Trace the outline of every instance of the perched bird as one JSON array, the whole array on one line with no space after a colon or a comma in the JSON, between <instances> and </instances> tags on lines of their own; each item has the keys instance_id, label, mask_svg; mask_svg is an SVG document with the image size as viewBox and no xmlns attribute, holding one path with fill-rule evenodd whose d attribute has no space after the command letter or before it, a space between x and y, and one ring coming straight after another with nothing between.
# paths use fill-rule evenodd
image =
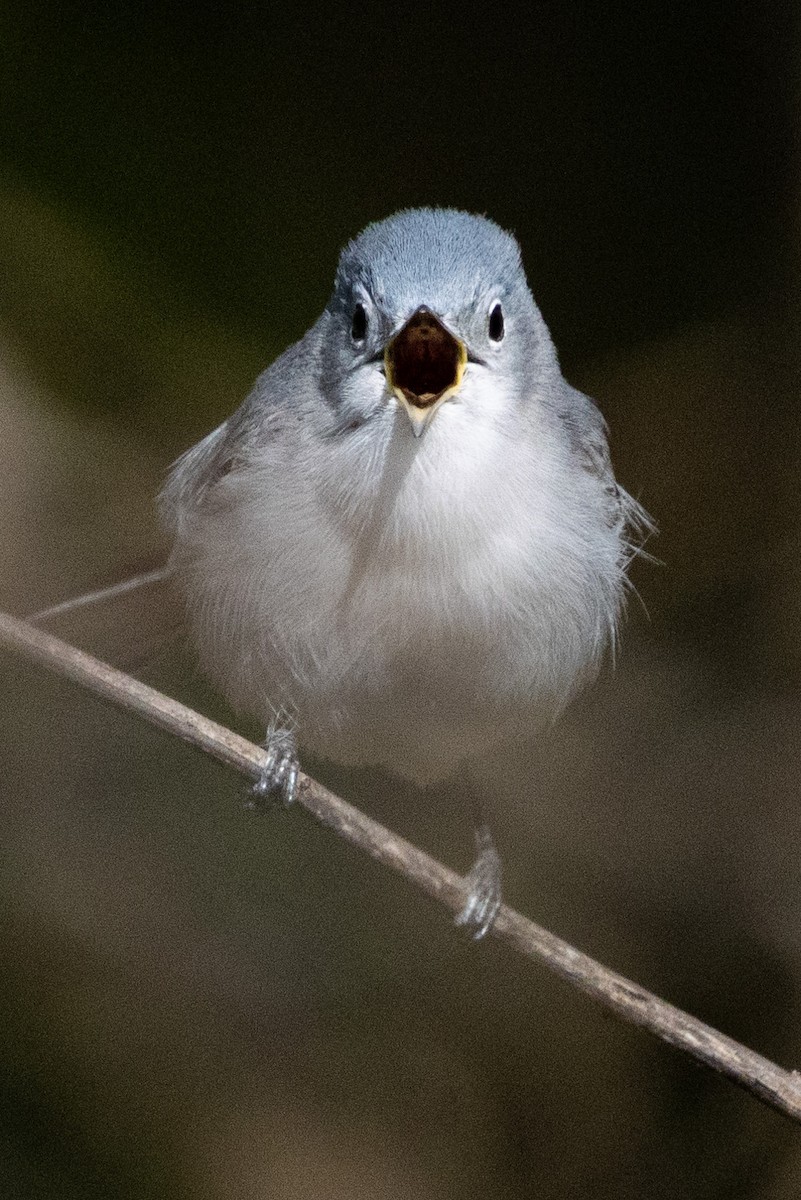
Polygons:
<instances>
[{"instance_id":1,"label":"perched bird","mask_svg":"<svg viewBox=\"0 0 801 1200\"><path fill-rule=\"evenodd\" d=\"M163 494L163 512L175 538L171 566L181 583L202 663L234 704L260 717L267 729L268 768L257 790L292 801L298 776L298 746L337 763L376 765L424 786L453 775L468 758L484 755L498 741L550 722L592 676L615 633L626 588L626 568L648 522L642 510L614 481L603 420L592 401L564 381L547 327L527 286L517 241L488 219L453 210L418 208L369 226L341 254L332 296L319 321L264 372L239 410L176 463ZM490 926L500 902L500 861L486 826L480 823L466 906L459 919L479 936Z\"/></svg>"}]
</instances>

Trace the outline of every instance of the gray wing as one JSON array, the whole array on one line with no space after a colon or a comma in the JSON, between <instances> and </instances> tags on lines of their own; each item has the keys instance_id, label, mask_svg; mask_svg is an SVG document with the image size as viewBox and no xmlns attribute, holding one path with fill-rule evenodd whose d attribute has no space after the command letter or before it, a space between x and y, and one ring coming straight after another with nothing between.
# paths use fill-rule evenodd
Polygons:
<instances>
[{"instance_id":1,"label":"gray wing","mask_svg":"<svg viewBox=\"0 0 801 1200\"><path fill-rule=\"evenodd\" d=\"M240 458L243 448L241 442L236 439L235 419L231 418L182 455L174 464L167 481L158 498L159 509L164 523L171 532L176 533L182 514L201 505L208 494L220 480L233 470Z\"/></svg>"},{"instance_id":2,"label":"gray wing","mask_svg":"<svg viewBox=\"0 0 801 1200\"><path fill-rule=\"evenodd\" d=\"M564 382L562 405L558 414L568 432L574 453L581 466L597 480L602 492L606 523L618 533L621 546L621 565L625 565L634 555L640 553L647 538L655 532L655 526L645 509L616 482L610 455L607 423L593 399Z\"/></svg>"},{"instance_id":3,"label":"gray wing","mask_svg":"<svg viewBox=\"0 0 801 1200\"><path fill-rule=\"evenodd\" d=\"M319 321L301 340L290 347L258 378L251 392L237 411L215 430L186 452L175 463L159 498L160 511L167 527L175 532L182 513L202 505L222 479L248 462L259 447L284 437L309 416L309 389L316 379L321 330Z\"/></svg>"}]
</instances>

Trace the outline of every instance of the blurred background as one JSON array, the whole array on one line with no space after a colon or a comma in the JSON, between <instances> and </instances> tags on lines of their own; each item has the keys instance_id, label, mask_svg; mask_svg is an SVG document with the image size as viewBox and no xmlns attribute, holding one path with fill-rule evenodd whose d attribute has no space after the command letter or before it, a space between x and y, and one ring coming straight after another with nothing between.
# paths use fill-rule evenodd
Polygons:
<instances>
[{"instance_id":1,"label":"blurred background","mask_svg":"<svg viewBox=\"0 0 801 1200\"><path fill-rule=\"evenodd\" d=\"M596 396L610 423L617 475L657 519L659 564L640 562L620 659L545 741L485 767L503 778L494 829L505 858L507 900L585 950L787 1067L801 1066L801 554L798 392L798 28L796 7L770 0L740 6L544 3L524 13L478 5L309 10L272 6L59 5L34 1L0 11L0 606L21 614L160 563L166 550L152 501L171 459L236 407L257 373L322 311L341 245L365 224L406 205L447 204L487 213L519 236L529 277L571 381ZM661 1197L795 1198L801 1189L801 1139L790 1122L496 945L464 942L443 912L294 812L246 813L242 780L17 658L0 655L1 922L0 1181L8 1197L254 1198ZM469 820L454 789L425 797L386 779L308 764L343 794L461 870L471 859ZM181 641L132 664L143 678L256 736L206 688ZM99 648L125 663L126 646Z\"/></svg>"}]
</instances>

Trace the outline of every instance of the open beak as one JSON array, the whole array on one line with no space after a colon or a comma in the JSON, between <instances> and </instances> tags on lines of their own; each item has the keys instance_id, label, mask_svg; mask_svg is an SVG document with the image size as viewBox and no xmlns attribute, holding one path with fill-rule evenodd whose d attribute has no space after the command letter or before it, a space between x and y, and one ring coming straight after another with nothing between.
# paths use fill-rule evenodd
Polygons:
<instances>
[{"instance_id":1,"label":"open beak","mask_svg":"<svg viewBox=\"0 0 801 1200\"><path fill-rule=\"evenodd\" d=\"M461 384L467 357L466 346L448 331L431 311L420 306L399 332L386 346L384 360L388 387L404 406L410 419L415 437L420 437L430 423L434 414L442 403L457 392Z\"/></svg>"}]
</instances>

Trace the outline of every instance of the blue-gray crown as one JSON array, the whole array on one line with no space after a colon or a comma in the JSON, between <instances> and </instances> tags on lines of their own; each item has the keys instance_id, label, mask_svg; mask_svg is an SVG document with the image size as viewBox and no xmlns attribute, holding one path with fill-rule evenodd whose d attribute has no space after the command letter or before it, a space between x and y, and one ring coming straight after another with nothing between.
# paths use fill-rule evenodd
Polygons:
<instances>
[{"instance_id":1,"label":"blue-gray crown","mask_svg":"<svg viewBox=\"0 0 801 1200\"><path fill-rule=\"evenodd\" d=\"M341 293L360 282L378 304L387 303L396 309L402 309L406 303L415 304L424 296L442 312L461 308L465 302L493 287L501 294L525 284L518 244L514 237L487 218L452 209L419 208L402 211L385 220L370 225L342 251L337 272L336 291Z\"/></svg>"}]
</instances>

